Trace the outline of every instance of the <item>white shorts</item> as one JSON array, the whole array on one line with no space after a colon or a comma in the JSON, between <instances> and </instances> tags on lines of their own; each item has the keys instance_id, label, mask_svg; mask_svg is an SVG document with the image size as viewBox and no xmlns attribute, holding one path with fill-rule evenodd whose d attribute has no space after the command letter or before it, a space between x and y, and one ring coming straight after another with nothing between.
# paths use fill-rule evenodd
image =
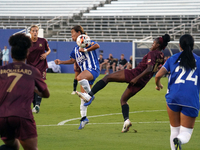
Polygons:
<instances>
[{"instance_id":1,"label":"white shorts","mask_svg":"<svg viewBox=\"0 0 200 150\"><path fill-rule=\"evenodd\" d=\"M4 54L2 60L5 61L9 61L9 56L6 55L5 57Z\"/></svg>"}]
</instances>

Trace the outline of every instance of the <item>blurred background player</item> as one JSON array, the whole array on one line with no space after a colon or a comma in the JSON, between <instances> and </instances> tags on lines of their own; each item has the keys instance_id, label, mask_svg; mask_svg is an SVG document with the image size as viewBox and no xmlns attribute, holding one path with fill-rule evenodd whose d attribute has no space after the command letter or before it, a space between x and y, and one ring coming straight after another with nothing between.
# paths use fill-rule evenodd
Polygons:
<instances>
[{"instance_id":1,"label":"blurred background player","mask_svg":"<svg viewBox=\"0 0 200 150\"><path fill-rule=\"evenodd\" d=\"M6 45L5 47L4 45L4 49L2 50L3 58L2 56L3 64L4 65L5 65L9 63L9 50Z\"/></svg>"},{"instance_id":2,"label":"blurred background player","mask_svg":"<svg viewBox=\"0 0 200 150\"><path fill-rule=\"evenodd\" d=\"M147 53L143 58L136 68L130 70L128 69L121 70L105 76L105 77L96 83L88 94L79 92L79 94L84 100L88 102L83 105L87 106L91 104L91 103L94 99L94 95L99 91L105 87L109 82L124 82L129 83L128 87L126 89L123 94L121 98L121 104L122 112L124 119L124 124L122 130L122 132L127 132L132 125L129 119L129 106L127 102L129 99L142 89L143 89L148 82L152 77L157 70L159 65L164 63L164 54L160 51L164 50L170 40L170 36L166 33L164 36L156 38L153 43L151 49L150 47L150 52Z\"/></svg>"},{"instance_id":3,"label":"blurred background player","mask_svg":"<svg viewBox=\"0 0 200 150\"><path fill-rule=\"evenodd\" d=\"M181 150L181 144L188 143L191 137L194 128L195 120L198 115L199 111L199 101L200 79L200 57L193 53L194 40L192 36L188 34L184 34L179 40L180 48L182 52L175 54L169 58L167 60L163 67L157 72L155 79L156 85L156 89L159 90L163 88L163 86L160 82L161 77L163 77L166 73L170 72L167 94L166 93L167 110L170 122L170 127L171 131L170 140L171 150Z\"/></svg>"},{"instance_id":4,"label":"blurred background player","mask_svg":"<svg viewBox=\"0 0 200 150\"><path fill-rule=\"evenodd\" d=\"M103 55L104 54L99 54L99 58L98 58L100 69L100 73L102 69L103 68L105 67L107 62L104 60Z\"/></svg>"},{"instance_id":5,"label":"blurred background player","mask_svg":"<svg viewBox=\"0 0 200 150\"><path fill-rule=\"evenodd\" d=\"M9 43L11 47L11 55L13 59L13 63L11 63L5 66L0 67L0 128L0 132L1 138L5 144L0 146L0 150L19 150L20 142L24 149L25 150L37 150L37 136L36 125L33 116L31 108L31 104L34 96L34 90L42 97L49 98L49 92L46 84L42 78L38 69L32 66L25 64L25 60L27 56L28 49L31 45L31 39L23 33L17 33L19 34L12 35L9 40Z\"/></svg>"},{"instance_id":6,"label":"blurred background player","mask_svg":"<svg viewBox=\"0 0 200 150\"><path fill-rule=\"evenodd\" d=\"M28 64L37 68L38 68L41 74L41 76L45 81L46 79L46 70L48 67L46 58L48 54L49 55L51 51L45 38L39 38L38 35L39 31L39 27L36 25L32 25L30 29L30 30L32 45L29 50L29 53L27 59L27 64ZM38 113L40 109L40 106L42 98L36 93L34 94L33 107L32 111L36 113Z\"/></svg>"},{"instance_id":7,"label":"blurred background player","mask_svg":"<svg viewBox=\"0 0 200 150\"><path fill-rule=\"evenodd\" d=\"M70 57L71 59L63 61L56 59L55 62L57 64L72 64L76 62L78 62L77 63L81 69L81 73L77 76L77 79L79 83L81 86L81 92L86 92L88 93L91 89L91 87L95 80L99 75L100 74L98 58L95 50L99 48L100 47L96 42L91 40L91 45L85 48L81 48L77 45L75 46L70 55ZM82 129L89 121L87 117L87 106L84 106L84 101L85 100L81 99L80 110L81 117L79 129ZM74 26L71 30L71 34L73 41L76 41L77 37L82 34L86 34L83 29L82 26L78 25L76 26Z\"/></svg>"},{"instance_id":8,"label":"blurred background player","mask_svg":"<svg viewBox=\"0 0 200 150\"><path fill-rule=\"evenodd\" d=\"M126 68L128 64L127 60L124 58L124 54L121 54L120 58L117 65L116 70L117 71L121 70Z\"/></svg>"},{"instance_id":9,"label":"blurred background player","mask_svg":"<svg viewBox=\"0 0 200 150\"><path fill-rule=\"evenodd\" d=\"M77 77L81 72L81 70L77 63L75 61L74 66L75 77L73 83L73 92L71 93L72 95L76 94L76 91L78 83Z\"/></svg>"}]
</instances>

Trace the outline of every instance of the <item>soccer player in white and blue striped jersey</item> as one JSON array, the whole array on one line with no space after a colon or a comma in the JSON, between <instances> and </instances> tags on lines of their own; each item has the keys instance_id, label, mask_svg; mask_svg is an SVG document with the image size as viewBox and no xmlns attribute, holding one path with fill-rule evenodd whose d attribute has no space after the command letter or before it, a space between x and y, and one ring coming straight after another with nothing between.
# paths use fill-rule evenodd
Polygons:
<instances>
[{"instance_id":1,"label":"soccer player in white and blue striped jersey","mask_svg":"<svg viewBox=\"0 0 200 150\"><path fill-rule=\"evenodd\" d=\"M95 50L99 48L100 47L99 44L94 41L91 40L91 45L85 48L80 48L77 44L74 48L70 54L70 59L65 61L62 61L58 59L55 60L56 65L57 64L73 64L74 62L78 62L77 63L81 69L81 73L77 76L77 79L79 83L81 86L81 91L82 93L91 91L91 87L93 84L96 78L99 76L100 72L98 58ZM81 99L80 110L81 117L79 129L82 129L89 121L87 117L86 118L87 112L87 106L84 106L84 101L85 100ZM82 34L86 34L83 29L82 26L78 25L75 25L71 30L71 34L73 41L76 41L77 37Z\"/></svg>"},{"instance_id":2,"label":"soccer player in white and blue striped jersey","mask_svg":"<svg viewBox=\"0 0 200 150\"><path fill-rule=\"evenodd\" d=\"M160 82L161 77L167 73L170 72L169 80L168 85L168 90L166 95L167 109L169 117L170 123L170 127L171 131L170 140L171 150L182 150L181 145L189 142L194 128L195 120L198 115L199 111L199 101L200 79L200 57L192 52L194 44L193 36L186 34L181 37L179 42L182 52L176 54L170 57L156 75L155 79L156 85L156 89L159 90L163 88L162 84Z\"/></svg>"}]
</instances>

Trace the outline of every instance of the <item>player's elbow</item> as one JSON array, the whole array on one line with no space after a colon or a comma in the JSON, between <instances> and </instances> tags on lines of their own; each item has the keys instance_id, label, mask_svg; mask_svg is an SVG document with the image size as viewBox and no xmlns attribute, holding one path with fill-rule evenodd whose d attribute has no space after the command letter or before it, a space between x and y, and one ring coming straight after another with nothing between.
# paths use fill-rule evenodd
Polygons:
<instances>
[{"instance_id":1,"label":"player's elbow","mask_svg":"<svg viewBox=\"0 0 200 150\"><path fill-rule=\"evenodd\" d=\"M93 45L95 46L95 50L96 49L100 48L100 45L98 44Z\"/></svg>"},{"instance_id":2,"label":"player's elbow","mask_svg":"<svg viewBox=\"0 0 200 150\"><path fill-rule=\"evenodd\" d=\"M45 98L49 98L50 96L50 94L48 88L46 89L42 92L42 97Z\"/></svg>"}]
</instances>

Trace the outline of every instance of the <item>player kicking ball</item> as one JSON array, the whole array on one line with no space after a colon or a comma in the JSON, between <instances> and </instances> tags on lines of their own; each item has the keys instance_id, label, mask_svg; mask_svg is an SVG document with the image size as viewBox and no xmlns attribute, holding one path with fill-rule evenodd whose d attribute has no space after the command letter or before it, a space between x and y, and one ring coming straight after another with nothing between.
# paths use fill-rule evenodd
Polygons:
<instances>
[{"instance_id":1,"label":"player kicking ball","mask_svg":"<svg viewBox=\"0 0 200 150\"><path fill-rule=\"evenodd\" d=\"M122 112L124 120L124 124L122 130L122 132L127 132L132 125L130 120L129 119L129 106L127 102L129 99L145 87L145 86L152 77L154 73L158 71L158 67L164 63L164 54L160 51L164 50L170 40L170 36L166 33L164 36L156 38L153 42L151 49L150 47L150 52L147 53L143 58L136 68L129 70L127 69L118 71L111 74L107 75L102 79L96 83L88 94L87 93L83 93L77 92L78 95L85 101L84 106L87 106L91 104L94 99L94 95L99 91L105 87L109 82L121 82L119 83L125 82L129 84L120 99L121 103Z\"/></svg>"}]
</instances>

